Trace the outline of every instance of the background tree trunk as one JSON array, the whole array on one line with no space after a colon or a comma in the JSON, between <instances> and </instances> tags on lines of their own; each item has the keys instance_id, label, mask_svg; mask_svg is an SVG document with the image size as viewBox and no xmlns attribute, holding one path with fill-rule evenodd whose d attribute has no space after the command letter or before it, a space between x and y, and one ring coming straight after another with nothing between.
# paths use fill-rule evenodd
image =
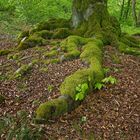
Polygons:
<instances>
[{"instance_id":1,"label":"background tree trunk","mask_svg":"<svg viewBox=\"0 0 140 140\"><path fill-rule=\"evenodd\" d=\"M137 26L140 27L140 9L139 11L137 21Z\"/></svg>"},{"instance_id":2,"label":"background tree trunk","mask_svg":"<svg viewBox=\"0 0 140 140\"><path fill-rule=\"evenodd\" d=\"M124 10L124 8L125 0L123 0L121 6L120 16L119 20L121 21L123 16Z\"/></svg>"},{"instance_id":3,"label":"background tree trunk","mask_svg":"<svg viewBox=\"0 0 140 140\"><path fill-rule=\"evenodd\" d=\"M126 9L124 15L125 21L127 19L129 14L131 2L131 0L128 0Z\"/></svg>"},{"instance_id":4,"label":"background tree trunk","mask_svg":"<svg viewBox=\"0 0 140 140\"><path fill-rule=\"evenodd\" d=\"M136 0L132 0L132 14L134 22L134 25L137 26L137 20L136 7Z\"/></svg>"}]
</instances>

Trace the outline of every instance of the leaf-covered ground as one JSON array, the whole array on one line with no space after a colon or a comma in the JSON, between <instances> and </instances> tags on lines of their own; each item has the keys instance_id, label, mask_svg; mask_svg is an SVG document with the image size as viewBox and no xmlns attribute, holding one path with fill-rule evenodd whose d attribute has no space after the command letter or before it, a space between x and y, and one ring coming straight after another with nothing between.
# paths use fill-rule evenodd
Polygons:
<instances>
[{"instance_id":1,"label":"leaf-covered ground","mask_svg":"<svg viewBox=\"0 0 140 140\"><path fill-rule=\"evenodd\" d=\"M49 123L44 125L39 125L44 131L42 139L51 139L53 140L58 139L79 140L94 139L100 140L104 139L111 140L138 140L140 137L140 57L133 56L121 54L114 48L110 46L106 46L104 49L104 67L109 71L107 75L110 75L116 78L118 81L116 85L109 85L99 91L95 91L89 95L83 103L75 110L58 118L49 121ZM11 54L7 56L0 56L0 94L5 97L5 101L0 106L0 117L5 117L9 114L14 116L16 118L16 113L22 109L28 112L29 123L34 116L35 111L39 104L46 101L59 96L59 86L63 81L65 77L71 74L77 70L81 68L86 67L79 59L57 63L53 60L53 64L48 64L48 58L44 57L43 53L50 50L54 46L46 45L48 46L37 47L19 52L15 54ZM18 79L13 79L11 78L16 70L21 66L25 64L29 64L31 62L37 62L27 74L22 77ZM13 42L7 36L0 39L0 49L13 47L16 44ZM1 139L5 139L6 133L1 134Z\"/></svg>"}]
</instances>

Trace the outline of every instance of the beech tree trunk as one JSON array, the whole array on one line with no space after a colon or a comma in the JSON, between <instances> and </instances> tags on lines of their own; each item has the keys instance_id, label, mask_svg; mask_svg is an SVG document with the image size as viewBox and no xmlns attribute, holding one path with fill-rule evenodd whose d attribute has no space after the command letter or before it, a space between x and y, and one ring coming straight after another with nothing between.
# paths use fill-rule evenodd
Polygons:
<instances>
[{"instance_id":1,"label":"beech tree trunk","mask_svg":"<svg viewBox=\"0 0 140 140\"><path fill-rule=\"evenodd\" d=\"M77 28L77 34L81 36L82 35L85 37L90 37L99 38L103 40L104 42L111 43L116 41L118 37L121 33L120 25L116 18L109 15L109 13L107 9L107 0L73 0L72 17L72 25L76 30Z\"/></svg>"}]
</instances>

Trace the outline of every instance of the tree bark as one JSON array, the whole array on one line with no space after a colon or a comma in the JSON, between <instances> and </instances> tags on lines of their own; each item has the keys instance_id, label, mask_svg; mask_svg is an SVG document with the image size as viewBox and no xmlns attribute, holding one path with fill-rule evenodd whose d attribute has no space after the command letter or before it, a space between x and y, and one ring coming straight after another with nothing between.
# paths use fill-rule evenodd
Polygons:
<instances>
[{"instance_id":1,"label":"tree bark","mask_svg":"<svg viewBox=\"0 0 140 140\"><path fill-rule=\"evenodd\" d=\"M121 21L123 16L124 10L124 8L125 0L123 0L121 7L120 18L119 20Z\"/></svg>"},{"instance_id":2,"label":"tree bark","mask_svg":"<svg viewBox=\"0 0 140 140\"><path fill-rule=\"evenodd\" d=\"M131 0L128 0L127 5L127 7L124 14L124 18L127 19L129 14L131 2Z\"/></svg>"},{"instance_id":3,"label":"tree bark","mask_svg":"<svg viewBox=\"0 0 140 140\"><path fill-rule=\"evenodd\" d=\"M139 11L137 21L137 26L140 27L140 9Z\"/></svg>"},{"instance_id":4,"label":"tree bark","mask_svg":"<svg viewBox=\"0 0 140 140\"><path fill-rule=\"evenodd\" d=\"M81 36L82 35L85 37L92 37L97 38L103 40L104 43L110 44L114 44L121 33L120 25L116 18L111 16L110 15L107 9L107 0L73 0L72 20L72 26L77 30L77 34Z\"/></svg>"},{"instance_id":5,"label":"tree bark","mask_svg":"<svg viewBox=\"0 0 140 140\"><path fill-rule=\"evenodd\" d=\"M137 26L137 20L136 7L136 0L132 0L132 14L134 22L134 25Z\"/></svg>"}]
</instances>

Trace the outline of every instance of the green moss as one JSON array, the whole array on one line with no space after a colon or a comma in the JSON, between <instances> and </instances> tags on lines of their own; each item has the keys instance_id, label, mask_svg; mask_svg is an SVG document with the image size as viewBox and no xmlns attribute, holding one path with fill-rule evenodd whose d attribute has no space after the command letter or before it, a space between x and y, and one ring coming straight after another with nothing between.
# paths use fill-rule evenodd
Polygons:
<instances>
[{"instance_id":1,"label":"green moss","mask_svg":"<svg viewBox=\"0 0 140 140\"><path fill-rule=\"evenodd\" d=\"M58 47L57 46L54 46L50 48L50 51L53 51L58 49ZM53 43L56 45L55 42Z\"/></svg>"},{"instance_id":2,"label":"green moss","mask_svg":"<svg viewBox=\"0 0 140 140\"><path fill-rule=\"evenodd\" d=\"M44 41L42 37L34 36L30 36L30 37L26 39L23 41L21 41L17 48L17 50L23 50L37 46L40 46L44 44Z\"/></svg>"},{"instance_id":3,"label":"green moss","mask_svg":"<svg viewBox=\"0 0 140 140\"><path fill-rule=\"evenodd\" d=\"M134 48L130 47L122 42L120 42L119 47L119 51L123 52L124 53L133 55L140 56L140 49L138 48Z\"/></svg>"},{"instance_id":4,"label":"green moss","mask_svg":"<svg viewBox=\"0 0 140 140\"><path fill-rule=\"evenodd\" d=\"M80 56L81 59L86 61L89 62L90 62L90 59L94 56L95 58L95 55L98 59L99 60L101 61L102 59L102 52L100 48L92 42L87 43L83 48L84 48L84 49Z\"/></svg>"},{"instance_id":5,"label":"green moss","mask_svg":"<svg viewBox=\"0 0 140 140\"><path fill-rule=\"evenodd\" d=\"M0 104L4 103L5 99L6 98L2 95L0 95Z\"/></svg>"},{"instance_id":6,"label":"green moss","mask_svg":"<svg viewBox=\"0 0 140 140\"><path fill-rule=\"evenodd\" d=\"M60 60L56 58L57 59L50 59L50 63L53 64L59 63L60 61Z\"/></svg>"},{"instance_id":7,"label":"green moss","mask_svg":"<svg viewBox=\"0 0 140 140\"><path fill-rule=\"evenodd\" d=\"M90 68L93 72L94 76L94 83L100 82L104 77L104 74L102 66L100 60L95 56L96 57L92 57L90 61Z\"/></svg>"},{"instance_id":8,"label":"green moss","mask_svg":"<svg viewBox=\"0 0 140 140\"><path fill-rule=\"evenodd\" d=\"M88 83L89 85L89 78L90 76L92 80L93 75L91 74L93 74L91 70L89 69L81 69L83 70L79 70L77 71L73 74L67 77L66 78L62 84L61 83L60 91L62 95L64 94L68 95L74 99L75 99L76 93L76 88L79 84Z\"/></svg>"},{"instance_id":9,"label":"green moss","mask_svg":"<svg viewBox=\"0 0 140 140\"><path fill-rule=\"evenodd\" d=\"M120 64L121 62L121 61L118 55L112 54L111 56L113 63Z\"/></svg>"},{"instance_id":10,"label":"green moss","mask_svg":"<svg viewBox=\"0 0 140 140\"><path fill-rule=\"evenodd\" d=\"M53 35L52 38L54 39L58 38L61 39L65 38L72 34L68 28L59 28L55 30Z\"/></svg>"},{"instance_id":11,"label":"green moss","mask_svg":"<svg viewBox=\"0 0 140 140\"><path fill-rule=\"evenodd\" d=\"M60 43L60 42L55 40L51 40L49 44L50 45L55 47L56 49L56 45L57 47Z\"/></svg>"},{"instance_id":12,"label":"green moss","mask_svg":"<svg viewBox=\"0 0 140 140\"><path fill-rule=\"evenodd\" d=\"M68 51L72 49L78 49L76 48L80 45L78 44L85 44L86 43L86 39L79 36L69 36L68 38L61 42L60 46L62 47L60 48L64 48Z\"/></svg>"},{"instance_id":13,"label":"green moss","mask_svg":"<svg viewBox=\"0 0 140 140\"><path fill-rule=\"evenodd\" d=\"M15 53L13 54L9 54L7 57L7 59L14 60L19 60L21 58L21 54L19 53Z\"/></svg>"},{"instance_id":14,"label":"green moss","mask_svg":"<svg viewBox=\"0 0 140 140\"><path fill-rule=\"evenodd\" d=\"M49 57L50 58L56 57L58 53L57 50L51 50L53 51L46 52L42 55L45 57Z\"/></svg>"},{"instance_id":15,"label":"green moss","mask_svg":"<svg viewBox=\"0 0 140 140\"><path fill-rule=\"evenodd\" d=\"M78 58L80 55L80 51L76 50L73 50L69 52L64 55L64 57L68 60L70 60Z\"/></svg>"},{"instance_id":16,"label":"green moss","mask_svg":"<svg viewBox=\"0 0 140 140\"><path fill-rule=\"evenodd\" d=\"M45 103L41 104L37 110L36 112L37 116L36 114L36 119L43 119L48 120L49 118L56 117L68 111L68 104L66 100L62 98L60 99L59 97L58 99L54 99Z\"/></svg>"},{"instance_id":17,"label":"green moss","mask_svg":"<svg viewBox=\"0 0 140 140\"><path fill-rule=\"evenodd\" d=\"M68 28L70 28L70 21L68 21L64 19L50 19L49 21L45 21L41 22L38 24L36 26L32 31L32 33L37 31L46 30L53 30L59 28L65 28L63 27Z\"/></svg>"},{"instance_id":18,"label":"green moss","mask_svg":"<svg viewBox=\"0 0 140 140\"><path fill-rule=\"evenodd\" d=\"M43 67L38 70L41 72L46 72L44 73L48 72L48 67Z\"/></svg>"},{"instance_id":19,"label":"green moss","mask_svg":"<svg viewBox=\"0 0 140 140\"><path fill-rule=\"evenodd\" d=\"M45 39L51 39L53 35L53 31L43 30L41 31L35 32L33 35L44 38Z\"/></svg>"},{"instance_id":20,"label":"green moss","mask_svg":"<svg viewBox=\"0 0 140 140\"><path fill-rule=\"evenodd\" d=\"M49 59L47 60L42 60L39 62L43 64L46 65L50 64L50 60Z\"/></svg>"},{"instance_id":21,"label":"green moss","mask_svg":"<svg viewBox=\"0 0 140 140\"><path fill-rule=\"evenodd\" d=\"M95 82L102 80L104 76L103 71L101 66L102 56L102 52L101 50L103 45L102 41L94 39L85 38L74 36L72 36L65 41L67 42L62 42L67 45L66 48L66 49L69 53L74 52L75 52L77 48L77 44L81 44L85 46L83 46L83 51L81 55L80 56L82 60L90 62L89 63L91 68L87 69L80 70L76 72L72 75L66 78L64 82L62 84L60 90L62 95L63 94L67 94L71 96L74 99L76 93L75 88L78 84L87 83L91 84L88 80L88 78L93 79L94 76L94 80L92 80L92 84ZM79 51L79 53L77 56L81 53Z\"/></svg>"},{"instance_id":22,"label":"green moss","mask_svg":"<svg viewBox=\"0 0 140 140\"><path fill-rule=\"evenodd\" d=\"M88 68L82 69L77 71L73 74L65 78L64 82L62 83L60 87L60 91L62 96L66 96L71 97L75 102L73 103L77 103L75 100L76 95L77 93L76 88L79 84L80 85L87 83L89 87L89 91L86 92L88 92L93 90L94 85L96 82L100 82L103 79L104 75L103 70L101 65L102 51L103 44L101 40L92 39L79 37L77 36L71 36L69 37L61 43L61 49L62 47L65 51L65 54L67 58L70 57L79 57L80 53L79 48L81 51L83 47L83 51L81 55L81 58L85 60L88 60L90 67ZM47 120L49 118L55 117L68 111L69 111L69 105L68 101L64 100L64 99L59 102L59 98L45 103L40 106L37 111L37 119L43 119Z\"/></svg>"},{"instance_id":23,"label":"green moss","mask_svg":"<svg viewBox=\"0 0 140 140\"><path fill-rule=\"evenodd\" d=\"M13 51L10 50L0 50L0 56L7 55Z\"/></svg>"}]
</instances>

